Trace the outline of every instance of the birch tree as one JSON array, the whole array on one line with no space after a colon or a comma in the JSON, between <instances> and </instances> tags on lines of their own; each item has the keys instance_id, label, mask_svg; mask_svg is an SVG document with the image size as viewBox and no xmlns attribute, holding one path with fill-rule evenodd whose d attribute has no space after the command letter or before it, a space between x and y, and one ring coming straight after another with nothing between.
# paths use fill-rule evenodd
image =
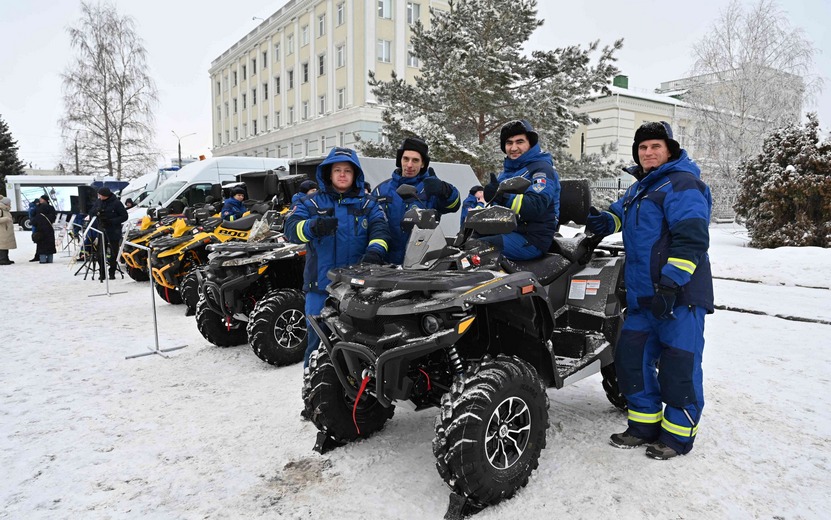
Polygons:
<instances>
[{"instance_id":1,"label":"birch tree","mask_svg":"<svg viewBox=\"0 0 831 520\"><path fill-rule=\"evenodd\" d=\"M157 103L157 89L148 72L146 51L140 38L136 32L134 20L128 16L121 16L112 5L81 2L82 16L76 25L68 28L71 46L76 55L62 75L65 114L60 121L68 161L74 164L76 157L83 173L104 173L120 179L135 177L154 167L158 157L153 145L153 110Z\"/></svg>"}]
</instances>

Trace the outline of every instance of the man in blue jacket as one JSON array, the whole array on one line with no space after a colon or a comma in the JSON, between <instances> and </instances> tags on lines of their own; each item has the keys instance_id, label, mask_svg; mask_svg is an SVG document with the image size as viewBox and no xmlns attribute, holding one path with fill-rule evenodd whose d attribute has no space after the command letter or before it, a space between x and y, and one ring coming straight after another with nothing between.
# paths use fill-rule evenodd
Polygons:
<instances>
[{"instance_id":1,"label":"man in blue jacket","mask_svg":"<svg viewBox=\"0 0 831 520\"><path fill-rule=\"evenodd\" d=\"M401 223L405 212L414 206L425 209L435 209L439 215L458 211L461 204L459 192L454 186L439 179L429 165L428 144L418 137L409 137L404 139L397 152L396 161L396 169L392 174L391 178L380 183L373 193L387 216L391 238L388 260L394 264L402 264L410 232L402 230ZM396 192L397 188L405 183L414 186L418 192L417 196L404 200Z\"/></svg>"},{"instance_id":2,"label":"man in blue jacket","mask_svg":"<svg viewBox=\"0 0 831 520\"><path fill-rule=\"evenodd\" d=\"M373 198L363 192L364 174L355 151L347 148L333 148L322 163L317 167L316 176L320 190L302 198L292 207L284 227L287 236L292 243L305 244L307 249L303 289L306 294L305 312L307 316L319 314L327 297L326 288L330 282L326 274L332 269L360 262L379 264L384 262L388 250L389 236L389 227L384 214ZM304 359L304 368L308 366L310 354L319 347L320 339L307 323L308 341Z\"/></svg>"},{"instance_id":3,"label":"man in blue jacket","mask_svg":"<svg viewBox=\"0 0 831 520\"><path fill-rule=\"evenodd\" d=\"M485 206L484 195L484 188L480 185L474 185L469 191L469 195L463 200L460 218L460 224L463 225L466 217L469 210L477 207L481 208Z\"/></svg>"},{"instance_id":4,"label":"man in blue jacket","mask_svg":"<svg viewBox=\"0 0 831 520\"><path fill-rule=\"evenodd\" d=\"M629 448L647 445L646 456L662 460L688 453L692 449L704 404L702 367L704 319L706 314L713 312L713 286L708 254L709 238L708 229L712 205L710 190L700 178L700 169L673 138L670 125L665 122L646 122L636 131L632 151L636 165L627 170L638 179L608 211L600 212L592 208L586 227L595 234L606 235L622 230L626 259L624 275L627 295L627 316L616 348L615 363L619 386L628 403L628 427L625 432L611 435L610 442L614 447Z\"/></svg>"},{"instance_id":5,"label":"man in blue jacket","mask_svg":"<svg viewBox=\"0 0 831 520\"><path fill-rule=\"evenodd\" d=\"M527 120L514 120L503 125L500 132L500 148L506 155L504 162L504 170L497 178L492 175L491 182L483 189L486 202L507 207L517 214L518 226L514 232L501 235L483 236L480 239L491 243L502 251L503 256L510 260L528 260L540 257L549 250L558 227L560 188L559 178L549 153L542 152L538 143L538 135ZM522 194L504 194L493 200L499 184L508 179L521 176L526 178L533 184Z\"/></svg>"},{"instance_id":6,"label":"man in blue jacket","mask_svg":"<svg viewBox=\"0 0 831 520\"><path fill-rule=\"evenodd\" d=\"M247 210L243 202L245 198L245 190L240 187L234 187L231 192L231 196L224 201L224 204L221 210L221 216L223 220L233 221L242 217Z\"/></svg>"}]
</instances>

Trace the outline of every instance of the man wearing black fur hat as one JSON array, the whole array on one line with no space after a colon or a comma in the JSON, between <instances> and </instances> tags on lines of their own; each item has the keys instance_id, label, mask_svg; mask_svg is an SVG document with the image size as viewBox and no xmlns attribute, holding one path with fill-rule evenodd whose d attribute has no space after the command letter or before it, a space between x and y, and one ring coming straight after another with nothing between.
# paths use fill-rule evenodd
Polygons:
<instances>
[{"instance_id":1,"label":"man wearing black fur hat","mask_svg":"<svg viewBox=\"0 0 831 520\"><path fill-rule=\"evenodd\" d=\"M527 120L514 120L503 125L500 132L500 148L506 155L504 162L504 170L498 177L491 175L491 182L483 189L486 202L507 207L517 214L518 226L514 232L501 235L483 236L479 238L499 248L503 255L510 260L529 260L542 256L550 247L558 227L560 188L559 178L549 153L542 152L538 143L538 134ZM511 178L522 176L528 179L533 184L522 194L504 194L494 199L499 183Z\"/></svg>"},{"instance_id":2,"label":"man wearing black fur hat","mask_svg":"<svg viewBox=\"0 0 831 520\"><path fill-rule=\"evenodd\" d=\"M428 209L435 209L439 215L458 211L461 205L459 192L453 185L440 180L429 166L428 144L418 137L409 137L404 139L397 152L396 161L396 169L392 174L391 178L381 183L373 193L386 214L390 228L391 239L388 257L389 262L400 265L404 260L406 245L410 234L401 229L401 223L405 212L413 206ZM405 200L398 195L396 191L401 184L413 185L418 191L417 197Z\"/></svg>"},{"instance_id":3,"label":"man wearing black fur hat","mask_svg":"<svg viewBox=\"0 0 831 520\"><path fill-rule=\"evenodd\" d=\"M604 235L622 231L626 258L625 271L627 315L615 352L615 365L620 389L628 401L628 427L625 432L611 435L610 444L623 449L646 446L646 456L663 460L690 452L697 433L704 403L702 367L704 319L706 314L713 312L713 285L708 254L709 236L708 229L712 204L710 189L700 178L700 169L674 139L670 125L663 122L646 122L636 130L632 151L636 165L626 169L638 179L608 211L600 212L592 208L586 227L595 234Z\"/></svg>"},{"instance_id":4,"label":"man wearing black fur hat","mask_svg":"<svg viewBox=\"0 0 831 520\"><path fill-rule=\"evenodd\" d=\"M98 190L98 199L90 211L91 216L96 217L95 228L103 232L106 239L106 250L99 256L100 280L104 278L104 257L106 256L109 269L109 278L114 280L116 268L117 254L122 238L122 225L128 218L128 213L119 199L115 197L109 188L103 187Z\"/></svg>"}]
</instances>

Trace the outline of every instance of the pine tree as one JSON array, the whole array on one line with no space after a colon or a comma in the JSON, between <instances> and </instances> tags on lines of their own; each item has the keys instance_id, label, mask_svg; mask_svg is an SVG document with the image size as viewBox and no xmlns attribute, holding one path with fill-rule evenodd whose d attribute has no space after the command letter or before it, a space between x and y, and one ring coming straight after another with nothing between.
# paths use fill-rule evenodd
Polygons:
<instances>
[{"instance_id":1,"label":"pine tree","mask_svg":"<svg viewBox=\"0 0 831 520\"><path fill-rule=\"evenodd\" d=\"M768 248L784 246L810 246L831 247L831 139L820 142L819 125L816 114L810 113L804 126L793 124L774 132L765 139L762 153L741 165L739 179L740 193L734 208L740 216L746 217L746 224L751 236L751 247Z\"/></svg>"},{"instance_id":2,"label":"pine tree","mask_svg":"<svg viewBox=\"0 0 831 520\"><path fill-rule=\"evenodd\" d=\"M18 158L18 148L17 141L13 139L11 132L7 124L0 114L0 190L5 190L5 179L7 175L18 175L23 173L24 163Z\"/></svg>"},{"instance_id":3,"label":"pine tree","mask_svg":"<svg viewBox=\"0 0 831 520\"><path fill-rule=\"evenodd\" d=\"M595 92L605 91L610 80L616 72L614 52L622 47L622 39L603 49L592 66L592 55L598 50L599 42L595 41L585 49L575 46L525 55L522 48L533 32L542 26L543 21L537 19L537 0L458 0L449 2L449 11L430 9L431 26L428 31L419 21L412 28L412 55L420 64L420 74L412 85L392 73L390 81L382 81L370 70L369 81L373 93L384 107L382 132L389 144L362 142L358 146L365 155L394 156L395 149L404 137L415 134L425 139L430 145L431 158L443 161L470 163L483 179L486 173L502 170L498 137L501 126L508 121L524 118L529 120L539 132L541 148L553 151L564 145L580 123L589 124L590 117L573 111Z\"/></svg>"}]
</instances>

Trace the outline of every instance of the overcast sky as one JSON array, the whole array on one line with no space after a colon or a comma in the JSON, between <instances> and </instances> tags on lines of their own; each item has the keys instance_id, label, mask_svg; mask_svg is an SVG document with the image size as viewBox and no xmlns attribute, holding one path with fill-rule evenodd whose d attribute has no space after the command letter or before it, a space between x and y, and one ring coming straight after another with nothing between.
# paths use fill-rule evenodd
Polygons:
<instances>
[{"instance_id":1,"label":"overcast sky","mask_svg":"<svg viewBox=\"0 0 831 520\"><path fill-rule=\"evenodd\" d=\"M210 62L260 23L254 16L266 18L287 2L283 1L249 0L222 1L212 0L115 0L120 13L132 16L149 55L149 64L159 90L160 104L156 111L156 141L168 164L177 155L177 140L172 133L195 135L182 139L182 156L210 155L211 137ZM691 46L703 36L729 0L699 0L684 8L680 3L651 0L595 0L588 2L541 0L538 15L546 21L525 48L529 50L547 49L599 40L607 44L623 36L625 45L619 55L618 67L629 77L629 87L653 91L661 82L685 77L691 67ZM63 113L60 76L72 56L66 28L78 23L81 2L62 0L0 0L0 112L19 144L20 159L37 167L52 168L59 162L62 146L57 122ZM803 28L818 50L815 73L824 78L827 85L812 109L817 110L823 129L831 127L831 32L827 29L831 8L829 0L801 0L781 3L794 26Z\"/></svg>"}]
</instances>

